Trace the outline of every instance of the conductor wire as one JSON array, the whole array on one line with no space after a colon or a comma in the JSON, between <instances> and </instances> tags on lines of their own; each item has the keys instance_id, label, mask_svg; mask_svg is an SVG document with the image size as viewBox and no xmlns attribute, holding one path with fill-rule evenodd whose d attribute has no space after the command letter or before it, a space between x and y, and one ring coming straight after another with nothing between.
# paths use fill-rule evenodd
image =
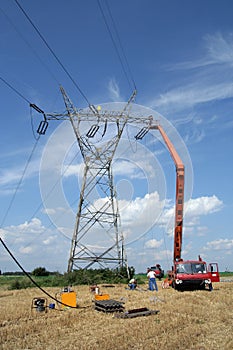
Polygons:
<instances>
[{"instance_id":1,"label":"conductor wire","mask_svg":"<svg viewBox=\"0 0 233 350\"><path fill-rule=\"evenodd\" d=\"M28 15L22 7L17 0L15 0L15 2L22 12L27 19L30 23L41 39L49 50L50 52L61 67L63 70L73 83L79 92L85 100L90 107L91 105L89 101L86 96L73 78L61 61L50 46L46 40L42 35L39 30L32 21Z\"/></svg>"},{"instance_id":2,"label":"conductor wire","mask_svg":"<svg viewBox=\"0 0 233 350\"><path fill-rule=\"evenodd\" d=\"M109 34L114 47L119 60L124 74L128 83L130 87L132 87L131 82L128 75L126 70L122 59L118 48L115 40L114 39L112 32L109 25L102 6L101 5L100 0L97 0L99 8L105 23L107 30ZM119 42L121 50L122 50L123 56L126 62L126 65L130 74L132 82L133 82L134 88L136 91L136 86L134 80L133 80L131 72L129 68L128 62L124 53L124 52L120 39L118 32L108 5L106 5L111 19L112 20L114 29L116 33L117 38Z\"/></svg>"},{"instance_id":3,"label":"conductor wire","mask_svg":"<svg viewBox=\"0 0 233 350\"><path fill-rule=\"evenodd\" d=\"M29 165L36 148L39 140L39 138L38 138L35 143L30 155L28 159L22 174L20 179L17 185L15 190L8 207L1 223L0 228L3 226L11 208L15 199L17 193L23 180L27 169Z\"/></svg>"},{"instance_id":4,"label":"conductor wire","mask_svg":"<svg viewBox=\"0 0 233 350\"><path fill-rule=\"evenodd\" d=\"M0 80L3 82L11 89L17 94L24 100L29 104L30 104L32 103L17 90L4 79L1 77L0 76Z\"/></svg>"}]
</instances>

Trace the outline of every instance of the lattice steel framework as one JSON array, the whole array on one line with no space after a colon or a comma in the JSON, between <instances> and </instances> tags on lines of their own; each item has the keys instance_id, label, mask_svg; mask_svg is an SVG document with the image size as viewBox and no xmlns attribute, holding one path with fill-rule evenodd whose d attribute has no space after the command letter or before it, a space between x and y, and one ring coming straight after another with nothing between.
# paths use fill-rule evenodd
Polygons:
<instances>
[{"instance_id":1,"label":"lattice steel framework","mask_svg":"<svg viewBox=\"0 0 233 350\"><path fill-rule=\"evenodd\" d=\"M128 108L134 96L133 94L123 111L103 111L91 106L86 110L76 109L67 95L64 89L60 87L65 104L67 113L59 114L46 114L46 120L54 120L69 119L73 128L84 162L84 172L80 194L75 226L73 234L69 259L68 264L68 272L77 269L87 269L97 264L102 268L108 266L112 266L119 267L127 265L126 257L124 247L124 239L120 225L120 218L116 192L114 186L112 168L112 161L116 150L124 129L128 122L144 126L137 138L139 138L149 131L153 118L151 117L134 116L129 114ZM111 135L106 138L106 130L110 123L111 127ZM88 132L82 132L82 123L88 125ZM100 135L98 141L95 135ZM93 241L100 243L93 245Z\"/></svg>"}]
</instances>

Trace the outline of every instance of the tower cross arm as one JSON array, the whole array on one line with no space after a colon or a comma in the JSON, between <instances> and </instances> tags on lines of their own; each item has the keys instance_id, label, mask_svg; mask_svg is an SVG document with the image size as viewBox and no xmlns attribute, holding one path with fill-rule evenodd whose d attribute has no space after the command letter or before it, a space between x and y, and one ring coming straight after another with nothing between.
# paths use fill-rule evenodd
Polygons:
<instances>
[{"instance_id":1,"label":"tower cross arm","mask_svg":"<svg viewBox=\"0 0 233 350\"><path fill-rule=\"evenodd\" d=\"M71 117L73 121L82 122L80 121L100 122L105 123L106 121L115 123L116 121L123 122L123 123L127 121L128 123L144 125L150 127L153 120L153 126L158 123L150 116L145 116L138 114L130 114L126 112L112 111L99 111L98 114L90 110L78 109L78 110L70 112L65 111L64 113L45 113L47 120L70 120Z\"/></svg>"}]
</instances>

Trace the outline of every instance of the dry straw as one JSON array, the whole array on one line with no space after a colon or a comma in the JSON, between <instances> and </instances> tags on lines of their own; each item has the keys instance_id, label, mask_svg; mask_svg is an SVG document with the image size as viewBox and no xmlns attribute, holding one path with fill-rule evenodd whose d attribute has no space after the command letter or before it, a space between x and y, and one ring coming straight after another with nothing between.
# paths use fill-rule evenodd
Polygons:
<instances>
[{"instance_id":1,"label":"dry straw","mask_svg":"<svg viewBox=\"0 0 233 350\"><path fill-rule=\"evenodd\" d=\"M77 293L79 307L75 309L55 310L48 309L48 313L38 312L31 308L32 298L43 296L41 292L35 289L20 290L11 292L0 289L0 350L24 350L28 349L39 350L72 350L79 349L87 350L99 349L103 350L122 349L165 349L200 350L233 349L232 331L233 311L233 283L227 282L221 282L215 285L213 291L178 292L171 289L162 289L159 281L159 293L146 291L146 286L142 287L140 291L131 291L126 289L124 285L117 285L113 288L103 287L101 291L105 293L109 293L111 298L120 301L124 301L125 310L146 307L151 310L160 310L159 314L128 319L113 318L113 314L96 311L94 307L93 297L90 293L88 286L79 286L73 287ZM47 288L48 292L54 295L60 290L56 288ZM48 300L48 304L53 301Z\"/></svg>"}]
</instances>

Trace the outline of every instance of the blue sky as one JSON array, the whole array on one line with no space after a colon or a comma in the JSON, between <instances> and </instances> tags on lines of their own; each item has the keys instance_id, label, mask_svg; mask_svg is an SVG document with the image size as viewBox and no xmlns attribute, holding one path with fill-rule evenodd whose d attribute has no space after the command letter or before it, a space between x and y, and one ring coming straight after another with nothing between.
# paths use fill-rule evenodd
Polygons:
<instances>
[{"instance_id":1,"label":"blue sky","mask_svg":"<svg viewBox=\"0 0 233 350\"><path fill-rule=\"evenodd\" d=\"M183 258L196 259L199 253L208 262L218 262L221 270L233 270L233 217L232 185L233 171L232 159L233 143L232 135L233 123L232 111L233 95L233 40L232 1L151 1L121 1L108 1L138 92L134 108L144 112L154 112L178 149L186 167L186 196L183 243ZM77 205L78 190L82 175L82 160L69 124L51 121L46 135L40 137L21 184L22 175L35 143L32 129L38 126L41 116L35 113L31 124L30 108L25 98L47 112L61 112L65 110L58 84L63 86L77 108L87 108L87 103L23 14L15 1L2 0L0 6L1 77L21 93L21 97L0 80L1 108L0 233L5 242L27 271L44 265L48 270L65 272L67 265ZM128 261L139 272L158 262L166 269L171 267L173 246L172 232L174 220L175 170L171 157L157 135L148 135L136 145L133 129L129 127L128 134L124 133L113 167L118 194L122 228L125 235ZM19 2L23 8L92 104L107 104L123 106L133 91L128 83L107 30L97 1L29 1L24 0ZM1 246L0 267L1 271L14 271L19 269ZM105 1L99 1L106 11ZM99 243L93 239L93 246ZM77 157L71 162L77 151Z\"/></svg>"}]
</instances>

